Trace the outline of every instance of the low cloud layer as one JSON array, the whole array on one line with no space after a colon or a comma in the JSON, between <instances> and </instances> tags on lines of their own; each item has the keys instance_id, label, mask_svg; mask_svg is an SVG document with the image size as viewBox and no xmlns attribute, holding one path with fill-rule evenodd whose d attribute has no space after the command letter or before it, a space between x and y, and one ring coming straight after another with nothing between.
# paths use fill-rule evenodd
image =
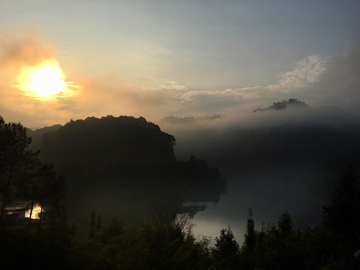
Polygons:
<instances>
[{"instance_id":1,"label":"low cloud layer","mask_svg":"<svg viewBox=\"0 0 360 270\"><path fill-rule=\"evenodd\" d=\"M183 100L183 111L191 111L192 105L196 104L195 108L199 109L203 108L201 115L227 114L239 112L250 111L259 107L267 106L269 102L285 100L289 98L298 98L316 106L349 106L354 107L358 105L360 94L360 50L357 48L353 48L348 51L338 56L324 58L320 55L313 55L298 61L292 70L279 74L279 82L273 85L265 86L248 87L215 91L189 91L182 96Z\"/></svg>"},{"instance_id":2,"label":"low cloud layer","mask_svg":"<svg viewBox=\"0 0 360 270\"><path fill-rule=\"evenodd\" d=\"M316 226L321 220L321 208L330 202L333 187L342 176L347 165L352 164L360 171L360 144L358 139L360 135L360 118L358 114L338 107L311 107L305 106L292 106L279 110L266 110L239 115L212 117L184 118L166 118L159 122L160 128L176 137L175 155L180 159L187 159L191 154L206 160L210 166L216 166L227 181L227 192L216 206L210 206L203 212L196 215L194 221L198 226L198 232L205 231L214 235L222 228L229 224L233 227L241 229L235 233L239 240L245 232L248 207L252 207L256 223L259 229L262 221L274 223L285 209L289 211L294 221L304 222L310 226Z\"/></svg>"}]
</instances>

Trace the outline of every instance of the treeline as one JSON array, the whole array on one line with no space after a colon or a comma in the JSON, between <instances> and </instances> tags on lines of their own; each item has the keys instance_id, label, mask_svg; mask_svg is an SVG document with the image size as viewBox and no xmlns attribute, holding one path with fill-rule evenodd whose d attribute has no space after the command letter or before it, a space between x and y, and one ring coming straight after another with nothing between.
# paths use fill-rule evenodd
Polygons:
<instances>
[{"instance_id":1,"label":"treeline","mask_svg":"<svg viewBox=\"0 0 360 270\"><path fill-rule=\"evenodd\" d=\"M214 262L214 269L331 269L360 269L360 190L359 177L354 175L354 168L349 166L345 174L339 182L334 191L331 204L323 207L322 223L312 229L304 224L299 228L295 227L290 215L287 211L283 212L276 225L270 223L261 225L261 230L255 230L255 223L250 208L243 243L241 247L236 241L230 228L221 230L220 238L216 238L215 247L212 251L212 258Z\"/></svg>"},{"instance_id":2,"label":"treeline","mask_svg":"<svg viewBox=\"0 0 360 270\"><path fill-rule=\"evenodd\" d=\"M354 169L350 166L335 188L331 204L323 207L323 220L321 224L313 228L306 226L296 228L287 210L282 214L276 224L262 224L261 229L257 231L251 208L249 212L244 240L241 245L237 242L230 227L222 229L213 244L208 237L197 239L192 232L192 226L186 214L179 215L179 209L156 208L152 216L128 223L123 222L123 218L113 218L108 226L103 224L102 212L88 214L89 232L84 232L74 223L69 222L63 204L67 182L64 177L56 173L53 165L42 162L38 159L38 153L29 150L30 139L21 124L7 123L0 117L0 182L1 186L0 253L0 261L12 269L204 269L208 270L233 269L359 269L360 239L360 190L359 177L355 175ZM192 157L187 161L179 162L179 179L189 179L184 185L189 185L200 178L199 190L210 180L210 186L222 182L217 170L209 168L205 162ZM8 206L23 205L32 209L36 203L47 211L41 214L37 227L30 226L30 222L8 225L3 222ZM156 167L139 172L148 179L157 178ZM196 194L189 189L188 197L196 199ZM167 181L168 176L158 181Z\"/></svg>"},{"instance_id":3,"label":"treeline","mask_svg":"<svg viewBox=\"0 0 360 270\"><path fill-rule=\"evenodd\" d=\"M261 112L279 110L283 110L289 108L287 107L300 108L308 107L308 105L306 103L296 99L292 98L291 98L287 101L288 100L284 100L280 102L274 102L273 105L270 106L265 108L259 108L252 111L255 112Z\"/></svg>"},{"instance_id":4,"label":"treeline","mask_svg":"<svg viewBox=\"0 0 360 270\"><path fill-rule=\"evenodd\" d=\"M0 221L0 226L7 222L3 218L10 212L9 207L16 208L29 208L31 217L35 205L41 206L41 210L38 227L40 228L43 217L42 209L46 209L47 217L55 219L63 210L63 202L67 185L66 179L61 175L57 174L53 165L41 161L38 157L39 152L35 152L29 149L31 142L31 137L26 136L26 129L19 123L5 123L4 119L0 115L0 200L1 204ZM29 218L27 225L27 230L29 230L30 222Z\"/></svg>"},{"instance_id":5,"label":"treeline","mask_svg":"<svg viewBox=\"0 0 360 270\"><path fill-rule=\"evenodd\" d=\"M169 210L156 212L152 218L140 219L130 224L124 225L119 217L114 217L109 226L103 226L101 215L94 212L89 215L90 231L85 233L74 224L59 222L54 227L46 226L38 234L32 227L27 234L25 227L3 228L0 232L1 250L0 254L2 262L10 262L13 269L153 269L198 269L202 270L249 269L359 269L360 262L359 257L360 250L359 233L360 206L358 177L353 174L353 169L349 168L334 192L332 203L323 208L323 223L311 229L305 225L300 228L295 226L289 213L285 210L276 224L262 224L260 230L256 229L251 208L242 245L237 242L230 227L222 229L212 245L210 238L204 237L200 239L195 238L187 215L176 215L176 212Z\"/></svg>"}]
</instances>

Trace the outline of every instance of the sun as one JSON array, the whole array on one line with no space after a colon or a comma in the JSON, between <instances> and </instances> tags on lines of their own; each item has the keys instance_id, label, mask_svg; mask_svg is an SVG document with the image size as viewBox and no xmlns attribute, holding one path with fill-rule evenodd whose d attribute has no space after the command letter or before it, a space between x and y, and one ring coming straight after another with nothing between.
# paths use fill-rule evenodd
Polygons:
<instances>
[{"instance_id":1,"label":"sun","mask_svg":"<svg viewBox=\"0 0 360 270\"><path fill-rule=\"evenodd\" d=\"M46 102L58 102L60 99L72 97L78 94L81 89L80 85L77 85L72 82L65 81L66 77L55 58L50 60L44 61L35 66L23 66L19 71L14 86L21 90L22 94L27 97Z\"/></svg>"},{"instance_id":2,"label":"sun","mask_svg":"<svg viewBox=\"0 0 360 270\"><path fill-rule=\"evenodd\" d=\"M42 97L47 97L55 95L59 92L64 91L67 84L61 79L62 73L61 69L55 66L44 66L35 70L30 73L29 85L28 90Z\"/></svg>"},{"instance_id":3,"label":"sun","mask_svg":"<svg viewBox=\"0 0 360 270\"><path fill-rule=\"evenodd\" d=\"M45 101L55 101L61 98L70 97L76 95L77 91L80 89L80 85L74 85L73 82L65 82L65 75L62 71L57 61L55 60L44 61L40 64L36 66L23 66L17 77L17 85L24 94L24 95L38 100Z\"/></svg>"}]
</instances>

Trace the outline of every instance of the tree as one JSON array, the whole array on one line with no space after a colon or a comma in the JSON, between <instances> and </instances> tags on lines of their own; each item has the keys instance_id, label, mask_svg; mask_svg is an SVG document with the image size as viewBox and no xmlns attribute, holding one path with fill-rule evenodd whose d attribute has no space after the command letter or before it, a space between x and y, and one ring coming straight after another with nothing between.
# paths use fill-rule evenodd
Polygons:
<instances>
[{"instance_id":1,"label":"tree","mask_svg":"<svg viewBox=\"0 0 360 270\"><path fill-rule=\"evenodd\" d=\"M244 261L246 268L251 269L253 264L254 250L256 245L257 237L255 229L255 224L252 216L253 216L252 210L250 207L249 212L249 218L247 219L246 230L244 237L244 241L241 249Z\"/></svg>"},{"instance_id":2,"label":"tree","mask_svg":"<svg viewBox=\"0 0 360 270\"><path fill-rule=\"evenodd\" d=\"M229 225L227 229L220 230L220 237L215 239L215 246L211 252L213 257L214 265L215 269L227 270L234 269L239 269L240 257L240 250L239 245L236 240Z\"/></svg>"},{"instance_id":3,"label":"tree","mask_svg":"<svg viewBox=\"0 0 360 270\"><path fill-rule=\"evenodd\" d=\"M5 207L11 203L16 197L16 189L18 182L26 177L26 175L31 168L30 166L33 160L37 156L38 152L33 152L28 149L32 139L26 135L26 129L19 123L5 123L4 119L0 116L0 198L2 202L1 204L0 223L5 212Z\"/></svg>"},{"instance_id":4,"label":"tree","mask_svg":"<svg viewBox=\"0 0 360 270\"><path fill-rule=\"evenodd\" d=\"M31 166L29 163L28 166L33 169L29 171L23 179L21 179L17 185L17 192L16 196L19 200L29 204L30 208L30 213L27 227L27 231L29 231L32 215L33 217L33 210L36 205L37 201L37 199L39 196L38 179L40 175L41 165L42 163L36 158L32 160L31 161Z\"/></svg>"},{"instance_id":5,"label":"tree","mask_svg":"<svg viewBox=\"0 0 360 270\"><path fill-rule=\"evenodd\" d=\"M348 166L344 175L340 180L338 186L335 188L331 204L323 207L323 226L328 230L329 236L332 241L332 246L333 250L331 256L336 260L352 261L354 259L353 254L360 249L360 243L359 239L360 235L360 196L359 177L354 175L355 170L353 166Z\"/></svg>"},{"instance_id":6,"label":"tree","mask_svg":"<svg viewBox=\"0 0 360 270\"><path fill-rule=\"evenodd\" d=\"M290 215L286 209L281 215L278 222L278 227L282 236L285 238L286 238L289 233L293 230L294 226Z\"/></svg>"},{"instance_id":7,"label":"tree","mask_svg":"<svg viewBox=\"0 0 360 270\"><path fill-rule=\"evenodd\" d=\"M39 224L40 229L42 218L42 214L44 209L51 213L50 217L54 218L63 216L63 208L61 204L65 198L65 195L67 187L67 182L66 178L62 175L58 175L55 169L53 164L43 163L40 169L40 173L36 189L35 198L41 208Z\"/></svg>"},{"instance_id":8,"label":"tree","mask_svg":"<svg viewBox=\"0 0 360 270\"><path fill-rule=\"evenodd\" d=\"M102 228L101 222L102 218L101 215L97 215L97 218L96 216L96 212L94 211L92 211L91 214L90 222L90 226L89 239L94 238L95 234L101 231L101 226Z\"/></svg>"},{"instance_id":9,"label":"tree","mask_svg":"<svg viewBox=\"0 0 360 270\"><path fill-rule=\"evenodd\" d=\"M39 153L28 149L31 143L31 137L26 135L26 129L19 123L5 123L4 119L0 116L0 193L1 207L0 224L5 212L5 207L12 203L26 203L30 208L31 213L36 204L41 205L41 212L46 206L47 210L52 210L52 217L60 216L64 214L63 208L60 204L65 197L65 193L67 186L67 180L61 175L57 175L53 165L41 162L37 157ZM41 216L40 214L39 229L41 222ZM28 229L30 224L29 220Z\"/></svg>"}]
</instances>

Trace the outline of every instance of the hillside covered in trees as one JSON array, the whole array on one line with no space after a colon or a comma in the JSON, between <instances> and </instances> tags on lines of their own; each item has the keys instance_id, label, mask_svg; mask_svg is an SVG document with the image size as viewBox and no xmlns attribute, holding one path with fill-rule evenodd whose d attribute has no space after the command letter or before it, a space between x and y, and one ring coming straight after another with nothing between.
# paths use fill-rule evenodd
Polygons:
<instances>
[{"instance_id":1,"label":"hillside covered in trees","mask_svg":"<svg viewBox=\"0 0 360 270\"><path fill-rule=\"evenodd\" d=\"M38 136L42 136L41 144L36 144L31 147L35 150L40 150L40 159L56 164L57 170L67 177L69 185L66 202L69 217L86 228L88 227L88 218L91 211L102 213L103 222L108 223L113 215L120 215L125 220L131 220L142 215L147 215L153 211L165 208L177 208L181 213L182 204L187 201L196 202L207 201L216 202L220 200L220 195L225 193L225 181L217 170L209 167L206 162L193 156L189 160L178 161L174 153L175 137L162 131L159 126L147 121L142 117L138 118L123 116L118 117L108 116L100 119L93 117L82 120L71 121L62 127L57 126L50 128L41 129L31 133L34 139L39 142ZM197 208L186 209L194 213L205 208Z\"/></svg>"},{"instance_id":2,"label":"hillside covered in trees","mask_svg":"<svg viewBox=\"0 0 360 270\"><path fill-rule=\"evenodd\" d=\"M289 100L284 100L280 102L274 102L273 105L270 106L265 108L259 108L252 111L254 112L262 112L266 111L283 110L289 108L305 108L309 106L304 102L294 98L290 98Z\"/></svg>"}]
</instances>

